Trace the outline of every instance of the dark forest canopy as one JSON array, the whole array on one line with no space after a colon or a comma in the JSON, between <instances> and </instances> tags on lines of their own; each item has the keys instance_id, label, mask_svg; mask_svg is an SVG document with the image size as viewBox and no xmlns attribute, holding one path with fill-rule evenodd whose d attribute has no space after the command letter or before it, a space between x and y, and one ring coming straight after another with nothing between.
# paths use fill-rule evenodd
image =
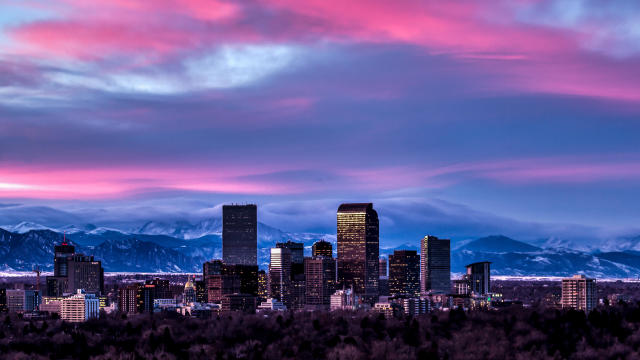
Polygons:
<instances>
[{"instance_id":1,"label":"dark forest canopy","mask_svg":"<svg viewBox=\"0 0 640 360\"><path fill-rule=\"evenodd\" d=\"M544 308L533 309L511 308L495 311L464 311L436 312L419 317L385 318L377 314L338 312L250 314L229 313L207 320L182 317L176 314L161 314L130 317L120 314L107 316L77 325L56 320L38 321L23 320L14 315L0 315L0 355L11 358L94 358L98 359L125 358L172 359L176 358L265 359L295 358L300 359L411 359L415 358L436 359L558 359L562 358L593 359L617 358L624 359L640 358L640 303L599 308L588 315L579 311L567 311Z\"/></svg>"}]
</instances>

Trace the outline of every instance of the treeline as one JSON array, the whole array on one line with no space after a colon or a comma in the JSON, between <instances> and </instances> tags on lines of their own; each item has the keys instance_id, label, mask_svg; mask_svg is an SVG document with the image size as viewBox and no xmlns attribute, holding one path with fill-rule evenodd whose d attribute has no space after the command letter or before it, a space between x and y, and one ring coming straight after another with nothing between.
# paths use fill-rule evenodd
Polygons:
<instances>
[{"instance_id":1,"label":"treeline","mask_svg":"<svg viewBox=\"0 0 640 360\"><path fill-rule=\"evenodd\" d=\"M322 313L225 314L208 320L182 317L176 314L167 314L130 317L120 314L107 316L77 325L57 320L31 321L7 314L0 315L0 356L5 358L144 359L355 359L562 359L640 359L640 303L599 308L587 315L583 312L546 309L505 309L497 311L475 311L466 313L460 310L433 313L418 317L387 318L371 313L326 312Z\"/></svg>"}]
</instances>

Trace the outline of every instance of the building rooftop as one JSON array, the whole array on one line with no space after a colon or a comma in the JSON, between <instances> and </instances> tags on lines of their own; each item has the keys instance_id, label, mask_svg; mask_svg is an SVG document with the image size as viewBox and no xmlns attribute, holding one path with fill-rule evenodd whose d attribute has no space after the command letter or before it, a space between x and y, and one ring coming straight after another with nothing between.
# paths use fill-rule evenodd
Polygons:
<instances>
[{"instance_id":1,"label":"building rooftop","mask_svg":"<svg viewBox=\"0 0 640 360\"><path fill-rule=\"evenodd\" d=\"M338 209L338 212L345 213L357 213L366 212L369 210L373 210L373 204L371 203L344 203L346 204L341 204Z\"/></svg>"}]
</instances>

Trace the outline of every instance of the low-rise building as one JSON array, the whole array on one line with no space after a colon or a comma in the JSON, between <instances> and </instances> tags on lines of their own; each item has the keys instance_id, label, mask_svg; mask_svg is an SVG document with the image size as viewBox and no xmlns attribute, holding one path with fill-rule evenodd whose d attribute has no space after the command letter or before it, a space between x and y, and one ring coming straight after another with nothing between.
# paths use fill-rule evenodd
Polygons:
<instances>
[{"instance_id":1,"label":"low-rise building","mask_svg":"<svg viewBox=\"0 0 640 360\"><path fill-rule=\"evenodd\" d=\"M94 294L88 294L81 290L77 290L77 293L61 300L61 308L60 313L61 319L70 322L83 322L93 318L97 318L99 315L99 298Z\"/></svg>"}]
</instances>

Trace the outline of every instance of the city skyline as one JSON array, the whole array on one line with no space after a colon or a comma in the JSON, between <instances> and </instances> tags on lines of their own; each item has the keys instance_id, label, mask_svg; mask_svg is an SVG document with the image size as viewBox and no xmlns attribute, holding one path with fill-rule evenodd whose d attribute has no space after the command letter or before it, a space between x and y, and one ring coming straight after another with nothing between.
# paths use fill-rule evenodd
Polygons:
<instances>
[{"instance_id":1,"label":"city skyline","mask_svg":"<svg viewBox=\"0 0 640 360\"><path fill-rule=\"evenodd\" d=\"M332 209L341 202L373 201L385 216L383 238L417 237L419 223L440 226L432 231L455 239L501 233L527 240L553 237L588 245L638 233L640 158L637 142L640 86L638 35L634 14L640 10L636 2L601 4L592 1L558 2L464 1L456 4L440 3L355 1L343 11L325 2L264 1L244 3L165 0L159 3L95 1L90 7L74 1L2 2L0 13L0 225L58 219L48 206L79 222L107 224L125 220L198 219L220 212L216 205L236 201L260 204L264 222L288 231L330 232ZM402 213L417 214L405 220Z\"/></svg>"}]
</instances>

